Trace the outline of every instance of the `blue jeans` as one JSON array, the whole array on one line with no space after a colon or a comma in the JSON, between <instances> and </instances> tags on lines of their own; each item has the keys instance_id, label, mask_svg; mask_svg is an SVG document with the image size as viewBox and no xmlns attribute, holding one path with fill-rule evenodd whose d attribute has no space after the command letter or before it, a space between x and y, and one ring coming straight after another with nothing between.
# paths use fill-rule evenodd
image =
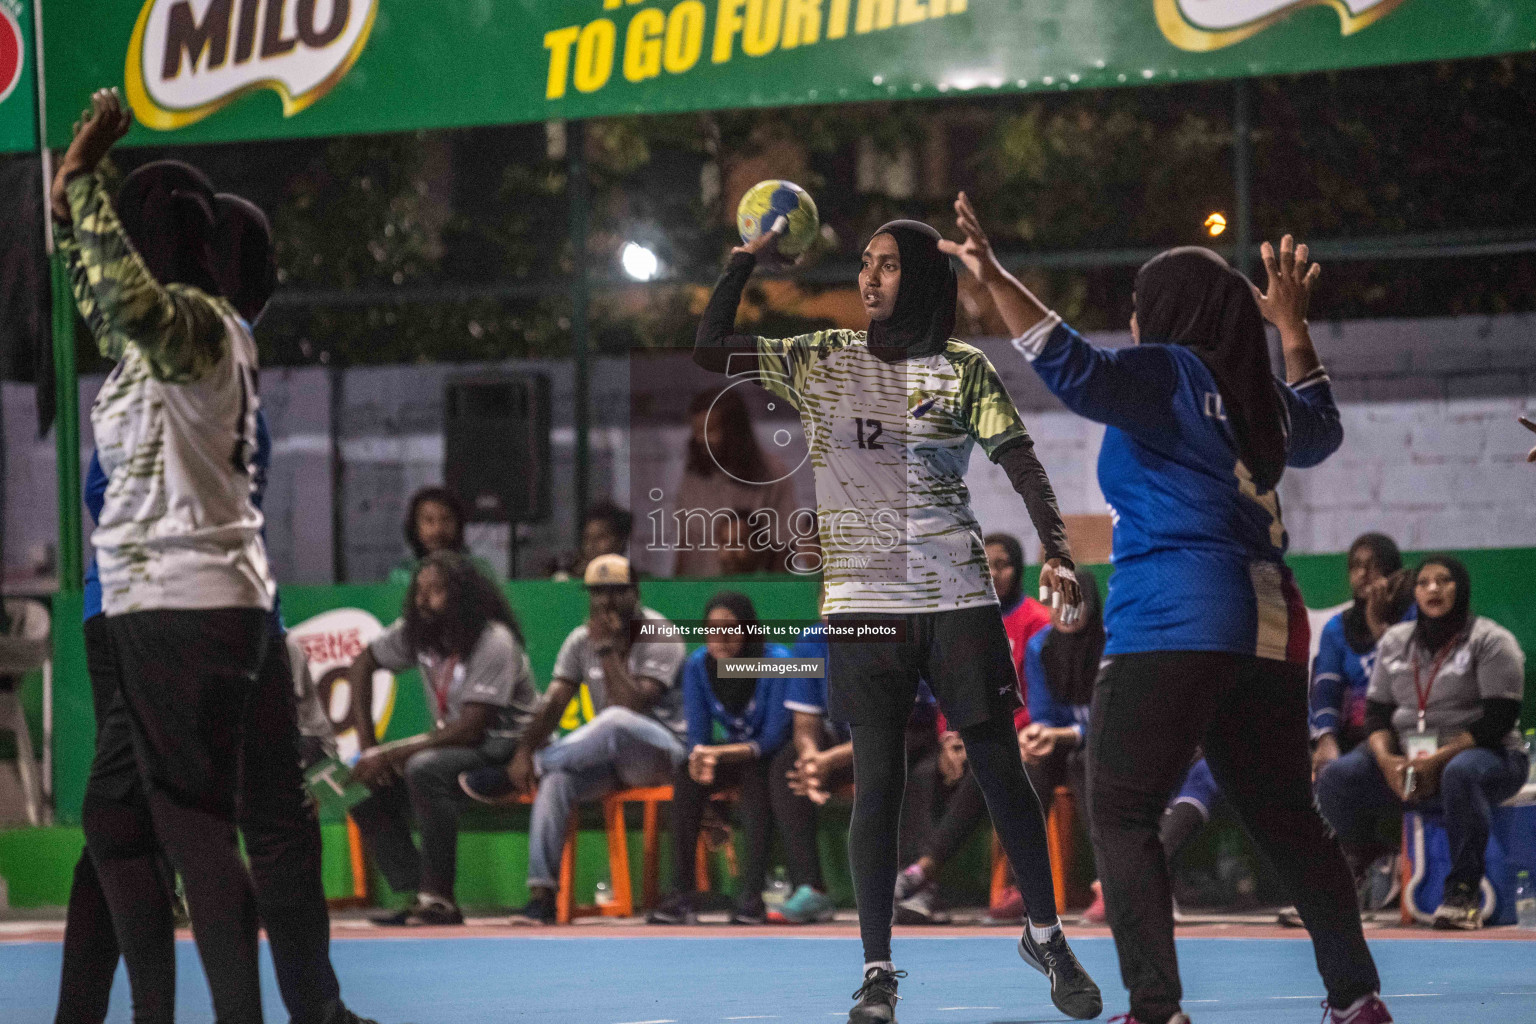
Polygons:
<instances>
[{"instance_id":1,"label":"blue jeans","mask_svg":"<svg viewBox=\"0 0 1536 1024\"><path fill-rule=\"evenodd\" d=\"M1524 751L1475 747L1457 754L1442 770L1438 791L1428 799L1410 804L1413 810L1443 814L1453 864L1446 880L1447 893L1455 884L1479 885L1482 880L1493 807L1517 793L1526 779L1528 760ZM1317 797L1321 810L1347 849L1359 847L1370 841L1372 811L1399 810L1405 806L1388 785L1367 745L1363 744L1325 767L1317 782Z\"/></svg>"},{"instance_id":2,"label":"blue jeans","mask_svg":"<svg viewBox=\"0 0 1536 1024\"><path fill-rule=\"evenodd\" d=\"M578 803L596 800L620 789L669 784L676 768L687 759L682 739L655 719L618 706L602 710L593 720L542 750L534 759L539 781L531 817L528 885L557 889L558 869L569 817Z\"/></svg>"}]
</instances>

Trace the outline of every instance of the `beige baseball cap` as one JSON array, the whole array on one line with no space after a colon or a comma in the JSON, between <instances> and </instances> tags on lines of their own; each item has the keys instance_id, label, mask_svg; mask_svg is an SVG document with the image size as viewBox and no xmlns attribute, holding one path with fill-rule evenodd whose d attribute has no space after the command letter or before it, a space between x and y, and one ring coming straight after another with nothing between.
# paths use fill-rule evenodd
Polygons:
<instances>
[{"instance_id":1,"label":"beige baseball cap","mask_svg":"<svg viewBox=\"0 0 1536 1024\"><path fill-rule=\"evenodd\" d=\"M588 587L627 586L634 584L629 561L626 557L616 554L605 554L595 558L585 567L584 584Z\"/></svg>"}]
</instances>

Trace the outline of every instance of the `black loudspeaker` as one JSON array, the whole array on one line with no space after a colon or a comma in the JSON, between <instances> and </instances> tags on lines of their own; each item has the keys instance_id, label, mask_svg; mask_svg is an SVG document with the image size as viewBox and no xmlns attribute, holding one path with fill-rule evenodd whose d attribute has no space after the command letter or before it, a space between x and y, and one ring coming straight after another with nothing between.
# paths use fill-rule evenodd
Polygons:
<instances>
[{"instance_id":1,"label":"black loudspeaker","mask_svg":"<svg viewBox=\"0 0 1536 1024\"><path fill-rule=\"evenodd\" d=\"M548 375L536 373L509 373L449 379L445 388L445 479L447 487L460 499L471 522L533 523L547 520L552 513L551 478L551 385Z\"/></svg>"}]
</instances>

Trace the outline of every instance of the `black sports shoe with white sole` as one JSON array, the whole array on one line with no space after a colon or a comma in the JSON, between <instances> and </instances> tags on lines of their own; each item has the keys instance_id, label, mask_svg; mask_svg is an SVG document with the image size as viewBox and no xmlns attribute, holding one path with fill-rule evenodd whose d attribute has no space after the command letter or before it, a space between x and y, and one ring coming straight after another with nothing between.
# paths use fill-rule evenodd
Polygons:
<instances>
[{"instance_id":1,"label":"black sports shoe with white sole","mask_svg":"<svg viewBox=\"0 0 1536 1024\"><path fill-rule=\"evenodd\" d=\"M892 971L879 967L872 967L866 972L863 985L851 996L858 1001L849 1013L848 1024L895 1024L895 1006L900 997L897 994L898 980L907 977L906 971Z\"/></svg>"},{"instance_id":2,"label":"black sports shoe with white sole","mask_svg":"<svg viewBox=\"0 0 1536 1024\"><path fill-rule=\"evenodd\" d=\"M1097 1017L1103 1010L1102 998L1099 988L1081 965L1067 943L1063 932L1059 930L1044 943L1036 942L1031 935L1027 922L1017 948L1021 958L1049 979L1053 1004L1063 1013L1075 1019L1085 1020Z\"/></svg>"}]
</instances>

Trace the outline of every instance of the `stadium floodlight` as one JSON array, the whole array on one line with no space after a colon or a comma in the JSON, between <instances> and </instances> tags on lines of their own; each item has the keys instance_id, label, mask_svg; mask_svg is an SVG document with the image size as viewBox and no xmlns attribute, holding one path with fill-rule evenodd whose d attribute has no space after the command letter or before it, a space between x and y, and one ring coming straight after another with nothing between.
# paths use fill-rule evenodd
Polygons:
<instances>
[{"instance_id":1,"label":"stadium floodlight","mask_svg":"<svg viewBox=\"0 0 1536 1024\"><path fill-rule=\"evenodd\" d=\"M621 252L621 263L627 275L638 281L649 281L658 276L660 266L658 258L652 250L638 243L632 241L626 243Z\"/></svg>"},{"instance_id":2,"label":"stadium floodlight","mask_svg":"<svg viewBox=\"0 0 1536 1024\"><path fill-rule=\"evenodd\" d=\"M1211 237L1216 237L1221 235L1227 228L1227 219L1224 214L1217 212L1213 212L1205 219L1204 226Z\"/></svg>"}]
</instances>

